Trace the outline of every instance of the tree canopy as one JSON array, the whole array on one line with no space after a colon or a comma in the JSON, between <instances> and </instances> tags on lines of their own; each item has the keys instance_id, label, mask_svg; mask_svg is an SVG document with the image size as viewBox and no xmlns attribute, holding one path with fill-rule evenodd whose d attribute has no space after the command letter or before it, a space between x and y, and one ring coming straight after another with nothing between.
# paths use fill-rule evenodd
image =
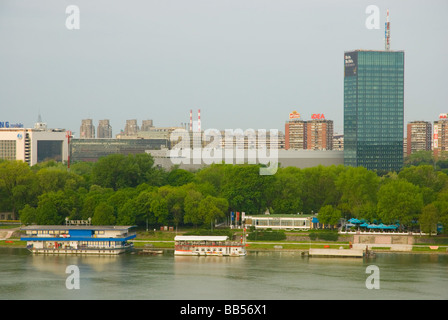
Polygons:
<instances>
[{"instance_id":1,"label":"tree canopy","mask_svg":"<svg viewBox=\"0 0 448 320\"><path fill-rule=\"evenodd\" d=\"M259 175L259 165L213 164L196 171L190 171L174 167L169 171L154 166L154 161L150 154L136 155L112 155L102 158L96 163L81 162L72 164L70 170L62 164L53 162L41 163L32 167L20 161L0 161L0 210L4 212L16 212L24 224L61 224L67 217L71 219L92 219L93 224L119 224L143 226L147 224L156 227L163 225L180 226L209 226L228 217L230 211L244 212L248 215L262 214L267 210L276 214L320 214L319 218L331 225L341 217L374 220L411 226L420 223L425 230L433 230L435 225L440 224L448 231L448 175L439 167L426 164L415 166L410 165L397 172L379 175L366 169L340 166L319 166L301 169L293 167L279 168L274 175Z\"/></svg>"}]
</instances>

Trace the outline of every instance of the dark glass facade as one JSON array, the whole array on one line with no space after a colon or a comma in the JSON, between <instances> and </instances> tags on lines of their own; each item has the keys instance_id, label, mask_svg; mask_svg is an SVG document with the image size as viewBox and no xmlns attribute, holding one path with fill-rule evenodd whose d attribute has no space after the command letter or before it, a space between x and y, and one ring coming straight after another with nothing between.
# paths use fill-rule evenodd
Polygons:
<instances>
[{"instance_id":1,"label":"dark glass facade","mask_svg":"<svg viewBox=\"0 0 448 320\"><path fill-rule=\"evenodd\" d=\"M38 140L37 143L37 162L50 161L48 160L62 161L62 157L63 141L59 140Z\"/></svg>"},{"instance_id":2,"label":"dark glass facade","mask_svg":"<svg viewBox=\"0 0 448 320\"><path fill-rule=\"evenodd\" d=\"M350 52L345 52L344 83L344 164L350 166L361 166L371 170L385 171L396 171L401 169L403 165L403 137L404 115L404 51L366 51L358 50Z\"/></svg>"},{"instance_id":3,"label":"dark glass facade","mask_svg":"<svg viewBox=\"0 0 448 320\"><path fill-rule=\"evenodd\" d=\"M79 161L96 162L99 158L107 156L111 154L125 154L123 155L144 153L148 150L160 150L162 147L169 148L170 144L170 141L166 139L71 139L70 148L71 161Z\"/></svg>"}]
</instances>

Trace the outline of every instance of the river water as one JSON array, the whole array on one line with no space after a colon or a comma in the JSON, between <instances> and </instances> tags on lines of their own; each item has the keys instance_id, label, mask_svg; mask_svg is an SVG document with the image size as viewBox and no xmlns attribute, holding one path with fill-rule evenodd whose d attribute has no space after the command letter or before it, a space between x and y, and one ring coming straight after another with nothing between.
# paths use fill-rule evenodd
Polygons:
<instances>
[{"instance_id":1,"label":"river water","mask_svg":"<svg viewBox=\"0 0 448 320\"><path fill-rule=\"evenodd\" d=\"M244 257L184 257L174 256L172 250L167 250L161 255L150 256L127 253L117 256L98 256L32 255L25 249L0 248L0 299L7 300L37 299L42 300L78 299L101 300L109 299L158 300L298 300L316 299L320 300L383 299L422 299L443 300L448 299L448 255L422 254L378 253L375 258L324 258L302 257L299 252L250 252ZM74 274L67 270L67 266L75 266L79 272L79 288L70 289L66 280ZM375 269L373 274L369 271L369 266Z\"/></svg>"}]
</instances>

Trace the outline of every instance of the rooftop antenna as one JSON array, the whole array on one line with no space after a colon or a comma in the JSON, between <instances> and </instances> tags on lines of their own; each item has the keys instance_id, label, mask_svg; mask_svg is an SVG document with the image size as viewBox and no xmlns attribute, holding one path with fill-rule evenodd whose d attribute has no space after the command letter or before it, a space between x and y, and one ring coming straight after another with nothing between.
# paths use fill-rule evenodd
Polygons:
<instances>
[{"instance_id":1,"label":"rooftop antenna","mask_svg":"<svg viewBox=\"0 0 448 320\"><path fill-rule=\"evenodd\" d=\"M385 50L388 51L390 50L390 28L389 13L389 9L387 9L387 13L385 25Z\"/></svg>"}]
</instances>

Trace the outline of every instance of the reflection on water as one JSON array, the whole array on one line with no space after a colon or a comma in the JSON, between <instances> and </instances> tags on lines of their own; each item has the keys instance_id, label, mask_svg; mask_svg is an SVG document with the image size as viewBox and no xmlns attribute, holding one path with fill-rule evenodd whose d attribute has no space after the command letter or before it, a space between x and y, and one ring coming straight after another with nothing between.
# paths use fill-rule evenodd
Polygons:
<instances>
[{"instance_id":1,"label":"reflection on water","mask_svg":"<svg viewBox=\"0 0 448 320\"><path fill-rule=\"evenodd\" d=\"M107 270L110 264L114 264L120 261L120 257L115 255L107 256L81 256L59 255L36 255L30 260L32 266L36 270L46 272L50 272L54 274L62 275L66 275L66 267L70 265L74 265L78 266L81 265L91 268L94 272L103 272Z\"/></svg>"},{"instance_id":2,"label":"reflection on water","mask_svg":"<svg viewBox=\"0 0 448 320\"><path fill-rule=\"evenodd\" d=\"M265 299L269 300L284 299L448 299L448 255L412 254L377 254L375 259L305 257L299 252L266 251L250 252L245 257L187 256L174 256L173 251L169 250L160 255L125 254L117 256L97 256L33 255L22 249L0 249L0 299L150 299L154 300L171 299L193 300L198 299ZM64 284L68 276L65 269L70 265L77 265L80 271L80 290L68 290ZM365 269L371 264L379 267L381 285L379 290L368 290L365 285L368 275Z\"/></svg>"}]
</instances>

